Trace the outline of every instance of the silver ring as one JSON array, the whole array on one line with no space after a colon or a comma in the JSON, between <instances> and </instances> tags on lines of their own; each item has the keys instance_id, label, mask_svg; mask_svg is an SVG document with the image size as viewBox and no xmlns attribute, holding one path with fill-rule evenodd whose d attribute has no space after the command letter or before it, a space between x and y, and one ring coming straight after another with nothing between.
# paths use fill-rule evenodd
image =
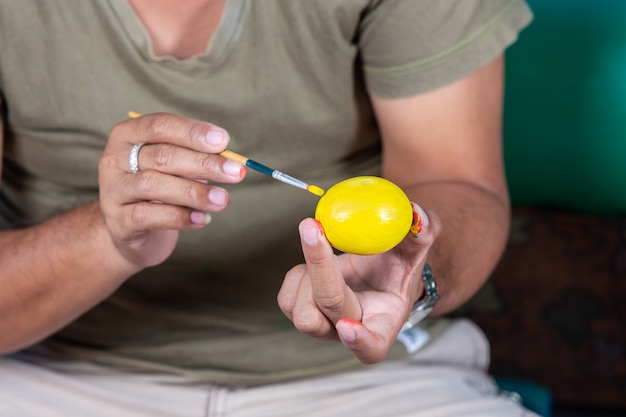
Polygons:
<instances>
[{"instance_id":1,"label":"silver ring","mask_svg":"<svg viewBox=\"0 0 626 417\"><path fill-rule=\"evenodd\" d=\"M139 152L143 144L134 144L131 149L130 151L129 158L129 163L130 171L134 173L138 173L139 171L138 162L138 158Z\"/></svg>"}]
</instances>

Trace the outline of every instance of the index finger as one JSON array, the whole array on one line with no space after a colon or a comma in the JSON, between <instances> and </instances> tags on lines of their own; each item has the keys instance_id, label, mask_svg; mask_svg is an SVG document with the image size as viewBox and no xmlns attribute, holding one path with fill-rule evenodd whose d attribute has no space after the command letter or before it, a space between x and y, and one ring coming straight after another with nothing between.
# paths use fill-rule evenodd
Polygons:
<instances>
[{"instance_id":1,"label":"index finger","mask_svg":"<svg viewBox=\"0 0 626 417\"><path fill-rule=\"evenodd\" d=\"M336 258L330 245L324 236L322 227L316 220L309 218L301 222L299 228L303 251L307 267L307 271L312 287L314 300L321 312L334 324L338 321L345 318L361 320L362 314L360 304L355 294L345 282Z\"/></svg>"},{"instance_id":2,"label":"index finger","mask_svg":"<svg viewBox=\"0 0 626 417\"><path fill-rule=\"evenodd\" d=\"M210 123L187 118L178 115L167 113L158 113L143 115L130 110L129 116L134 119L139 119L134 123L122 123L118 125L120 129L127 129L129 132L124 132L124 136L129 138L129 142L146 144L151 143L167 143L207 153L218 153L223 151L227 146L230 139L227 131L220 127Z\"/></svg>"}]
</instances>

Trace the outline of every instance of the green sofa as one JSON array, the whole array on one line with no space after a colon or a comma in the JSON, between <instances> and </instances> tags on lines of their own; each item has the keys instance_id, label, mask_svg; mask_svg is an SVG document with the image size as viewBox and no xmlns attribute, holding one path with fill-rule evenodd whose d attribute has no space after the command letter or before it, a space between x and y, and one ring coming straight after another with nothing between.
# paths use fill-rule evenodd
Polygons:
<instances>
[{"instance_id":1,"label":"green sofa","mask_svg":"<svg viewBox=\"0 0 626 417\"><path fill-rule=\"evenodd\" d=\"M547 388L556 405L598 410L608 408L626 414L626 0L528 0L536 19L520 36L520 40L507 51L506 90L504 126L505 158L513 205L513 220L509 243L503 258L487 285L461 312L475 320L484 330L492 344L492 373L506 381L531 381Z\"/></svg>"}]
</instances>

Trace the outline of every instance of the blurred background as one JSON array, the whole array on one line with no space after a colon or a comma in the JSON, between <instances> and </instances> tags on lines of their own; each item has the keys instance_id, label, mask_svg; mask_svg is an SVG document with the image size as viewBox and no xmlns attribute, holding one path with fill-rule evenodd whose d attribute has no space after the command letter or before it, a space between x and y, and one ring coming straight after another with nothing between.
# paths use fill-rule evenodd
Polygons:
<instances>
[{"instance_id":1,"label":"blurred background","mask_svg":"<svg viewBox=\"0 0 626 417\"><path fill-rule=\"evenodd\" d=\"M486 286L461 312L481 325L492 345L492 373L497 376L503 389L519 392L527 405L546 416L562 417L587 416L626 416L626 0L527 0L535 15L534 21L507 52L505 115L504 122L505 159L514 210L509 245L499 266Z\"/></svg>"}]
</instances>

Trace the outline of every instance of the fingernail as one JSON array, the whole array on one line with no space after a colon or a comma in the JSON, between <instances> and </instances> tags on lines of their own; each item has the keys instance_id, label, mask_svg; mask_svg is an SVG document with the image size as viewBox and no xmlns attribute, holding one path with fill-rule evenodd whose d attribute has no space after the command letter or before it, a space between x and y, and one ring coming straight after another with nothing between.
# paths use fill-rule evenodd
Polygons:
<instances>
[{"instance_id":1,"label":"fingernail","mask_svg":"<svg viewBox=\"0 0 626 417\"><path fill-rule=\"evenodd\" d=\"M413 223L410 229L410 233L415 237L418 237L420 232L429 225L429 221L428 217L426 213L417 203L411 202L413 209Z\"/></svg>"},{"instance_id":2,"label":"fingernail","mask_svg":"<svg viewBox=\"0 0 626 417\"><path fill-rule=\"evenodd\" d=\"M226 137L226 133L224 130L217 128L212 128L207 134L205 138L206 141L209 145L213 146L218 147L222 144Z\"/></svg>"},{"instance_id":3,"label":"fingernail","mask_svg":"<svg viewBox=\"0 0 626 417\"><path fill-rule=\"evenodd\" d=\"M209 191L208 196L209 200L213 203L217 205L221 205L225 204L227 197L226 191L220 188L213 188Z\"/></svg>"},{"instance_id":4,"label":"fingernail","mask_svg":"<svg viewBox=\"0 0 626 417\"><path fill-rule=\"evenodd\" d=\"M211 215L209 213L196 211L192 211L190 215L190 219L192 223L197 224L205 225L210 223L212 219Z\"/></svg>"},{"instance_id":5,"label":"fingernail","mask_svg":"<svg viewBox=\"0 0 626 417\"><path fill-rule=\"evenodd\" d=\"M302 238L306 243L310 245L314 245L318 243L320 233L318 225L312 222L307 222L300 226L300 231Z\"/></svg>"},{"instance_id":6,"label":"fingernail","mask_svg":"<svg viewBox=\"0 0 626 417\"><path fill-rule=\"evenodd\" d=\"M354 342L357 338L357 331L356 326L362 325L362 323L356 320L350 319L345 318L340 320L336 323L336 330L338 334L342 341L347 342Z\"/></svg>"},{"instance_id":7,"label":"fingernail","mask_svg":"<svg viewBox=\"0 0 626 417\"><path fill-rule=\"evenodd\" d=\"M226 160L223 165L222 168L224 173L230 176L231 176L239 178L242 174L243 166L237 162L230 160Z\"/></svg>"}]
</instances>

